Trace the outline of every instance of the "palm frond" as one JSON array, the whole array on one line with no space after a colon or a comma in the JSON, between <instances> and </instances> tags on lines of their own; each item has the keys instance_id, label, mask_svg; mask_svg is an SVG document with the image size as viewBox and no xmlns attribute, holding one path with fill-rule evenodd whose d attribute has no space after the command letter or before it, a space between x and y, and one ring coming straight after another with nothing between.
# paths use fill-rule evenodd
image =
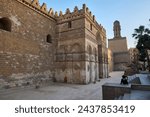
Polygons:
<instances>
[{"instance_id":1,"label":"palm frond","mask_svg":"<svg viewBox=\"0 0 150 117\"><path fill-rule=\"evenodd\" d=\"M132 33L132 37L136 37L138 35L134 33L133 35Z\"/></svg>"}]
</instances>

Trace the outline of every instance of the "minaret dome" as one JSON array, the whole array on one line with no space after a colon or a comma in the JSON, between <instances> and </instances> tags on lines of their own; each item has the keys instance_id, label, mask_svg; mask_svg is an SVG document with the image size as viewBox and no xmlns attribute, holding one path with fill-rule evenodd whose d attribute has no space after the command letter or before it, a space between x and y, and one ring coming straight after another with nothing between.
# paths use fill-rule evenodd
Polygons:
<instances>
[{"instance_id":1,"label":"minaret dome","mask_svg":"<svg viewBox=\"0 0 150 117\"><path fill-rule=\"evenodd\" d=\"M121 28L120 23L117 19L114 23L113 32L114 30L114 38L121 37Z\"/></svg>"}]
</instances>

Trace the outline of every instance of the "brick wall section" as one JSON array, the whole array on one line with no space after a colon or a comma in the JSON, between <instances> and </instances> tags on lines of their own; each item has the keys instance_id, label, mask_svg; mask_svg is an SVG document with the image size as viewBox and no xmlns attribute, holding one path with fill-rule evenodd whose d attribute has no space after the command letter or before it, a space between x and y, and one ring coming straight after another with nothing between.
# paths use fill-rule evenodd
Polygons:
<instances>
[{"instance_id":1,"label":"brick wall section","mask_svg":"<svg viewBox=\"0 0 150 117\"><path fill-rule=\"evenodd\" d=\"M12 28L11 32L10 32L0 29L0 68L0 75L4 77L10 78L20 76L20 78L40 76L41 75L44 77L52 77L54 58L55 48L54 50L55 44L55 39L56 21L53 19L46 17L45 17L37 12L20 3L15 0L2 0L0 3L0 18L5 17L9 18L10 19L12 24ZM47 43L46 40L48 34L50 34L52 38L52 43ZM19 75L22 74L21 76Z\"/></svg>"}]
</instances>

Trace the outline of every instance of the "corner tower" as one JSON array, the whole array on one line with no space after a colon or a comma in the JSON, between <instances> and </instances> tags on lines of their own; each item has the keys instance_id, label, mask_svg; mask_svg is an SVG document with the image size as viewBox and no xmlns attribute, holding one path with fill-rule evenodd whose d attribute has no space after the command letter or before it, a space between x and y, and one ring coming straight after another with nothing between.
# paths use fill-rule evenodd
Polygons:
<instances>
[{"instance_id":1,"label":"corner tower","mask_svg":"<svg viewBox=\"0 0 150 117\"><path fill-rule=\"evenodd\" d=\"M105 76L109 76L104 74L108 74L107 66L103 64L106 63L107 65L107 57L103 57L104 55L108 55L104 52L106 52L106 33L105 29L100 25L96 22L95 17L91 12L88 7L84 4L83 3L82 9L78 9L77 5L76 7L75 7L73 12L72 12L68 9L67 8L65 14L63 14L60 10L60 13L56 17L57 25L56 32L57 42L56 63L56 70L55 74L56 78L56 81L61 82L74 83L87 84L95 81L100 78L99 77L99 70L100 68L103 73L102 77ZM99 44L103 45L100 50L98 47ZM98 59L99 55L100 53L102 56L99 61ZM104 60L101 64L98 62ZM105 47L103 50L102 48L102 47ZM99 36L96 35L99 34Z\"/></svg>"}]
</instances>

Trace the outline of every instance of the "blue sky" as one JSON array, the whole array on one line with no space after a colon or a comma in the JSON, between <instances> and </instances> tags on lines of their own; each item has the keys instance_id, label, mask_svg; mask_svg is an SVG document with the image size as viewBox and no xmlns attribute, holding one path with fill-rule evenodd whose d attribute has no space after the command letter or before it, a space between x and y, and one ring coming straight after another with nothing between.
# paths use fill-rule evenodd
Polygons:
<instances>
[{"instance_id":1,"label":"blue sky","mask_svg":"<svg viewBox=\"0 0 150 117\"><path fill-rule=\"evenodd\" d=\"M145 26L150 28L150 21L149 23L150 15L150 0L39 0L41 5L44 1L47 5L48 9L53 7L54 11L58 11L62 10L63 12L63 14L66 10L66 8L70 8L71 12L75 8L73 7L78 6L78 8L82 8L82 4L84 4L85 3L89 8L93 15L97 16L96 17L97 22L103 25L107 32L107 37L108 39L113 37L113 23L115 20L119 20L121 25L121 34L123 37L126 36L128 40L128 48L133 47L135 47L135 39L131 37L133 33L135 28L139 27L139 25L145 25Z\"/></svg>"}]
</instances>

